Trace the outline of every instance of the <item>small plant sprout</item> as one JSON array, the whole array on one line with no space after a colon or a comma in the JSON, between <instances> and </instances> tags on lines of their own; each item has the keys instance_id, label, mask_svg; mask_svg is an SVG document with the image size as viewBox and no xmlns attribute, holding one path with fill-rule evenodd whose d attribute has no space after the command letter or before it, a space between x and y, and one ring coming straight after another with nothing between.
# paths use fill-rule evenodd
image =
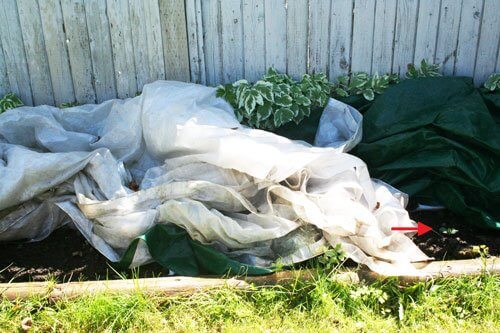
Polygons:
<instances>
[{"instance_id":1,"label":"small plant sprout","mask_svg":"<svg viewBox=\"0 0 500 333\"><path fill-rule=\"evenodd\" d=\"M362 95L366 100L370 101L374 100L376 94L382 94L389 86L391 84L399 82L398 76L394 74L386 74L381 76L377 74L371 76L364 72L360 72L356 73L352 73L350 76L348 75L338 77L336 83L333 87L332 92L333 97L339 98L352 96L353 95Z\"/></svg>"},{"instance_id":2,"label":"small plant sprout","mask_svg":"<svg viewBox=\"0 0 500 333\"><path fill-rule=\"evenodd\" d=\"M22 106L24 105L22 101L15 95L12 93L8 93L1 99L0 100L0 113L2 113L7 110Z\"/></svg>"},{"instance_id":3,"label":"small plant sprout","mask_svg":"<svg viewBox=\"0 0 500 333\"><path fill-rule=\"evenodd\" d=\"M484 86L488 91L493 92L499 90L500 90L500 73L495 73L489 76L489 77L484 84Z\"/></svg>"},{"instance_id":4,"label":"small plant sprout","mask_svg":"<svg viewBox=\"0 0 500 333\"><path fill-rule=\"evenodd\" d=\"M341 244L336 244L334 247L327 250L318 258L318 262L323 266L325 270L329 271L332 270L346 259L346 255L342 248Z\"/></svg>"},{"instance_id":5,"label":"small plant sprout","mask_svg":"<svg viewBox=\"0 0 500 333\"><path fill-rule=\"evenodd\" d=\"M442 75L439 73L440 65L436 64L428 64L426 60L424 59L420 62L420 67L415 66L417 65L412 64L408 64L407 68L408 70L406 74L406 78L411 79L411 78L428 77L437 77Z\"/></svg>"},{"instance_id":6,"label":"small plant sprout","mask_svg":"<svg viewBox=\"0 0 500 333\"><path fill-rule=\"evenodd\" d=\"M439 227L439 232L446 235L453 235L457 233L458 233L459 230L455 229L451 227L441 227L440 229Z\"/></svg>"}]
</instances>

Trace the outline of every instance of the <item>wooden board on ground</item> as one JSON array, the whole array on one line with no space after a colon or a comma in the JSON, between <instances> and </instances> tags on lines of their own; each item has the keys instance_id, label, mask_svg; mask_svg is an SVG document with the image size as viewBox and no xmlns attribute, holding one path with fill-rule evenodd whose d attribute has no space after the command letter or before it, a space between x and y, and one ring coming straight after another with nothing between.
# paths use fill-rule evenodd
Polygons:
<instances>
[{"instance_id":1,"label":"wooden board on ground","mask_svg":"<svg viewBox=\"0 0 500 333\"><path fill-rule=\"evenodd\" d=\"M209 277L171 277L140 279L72 282L57 284L46 282L6 283L0 284L0 296L10 300L35 296L45 296L52 300L77 297L97 293L112 293L129 294L138 292L159 294L170 296L189 294L221 287L228 287L240 289L249 289L252 285L265 286L289 283L298 280L310 280L316 277L317 273L311 270L297 270L293 271L282 271L270 275L253 277L238 277L226 279ZM500 274L500 258L494 257L486 259L479 259L444 261L439 261L421 264L421 274L398 277L401 283L411 283L433 279L447 278L465 276L476 276L482 274ZM331 278L344 283L359 283L366 282L387 278L365 269L361 269L357 271L346 271L333 274Z\"/></svg>"}]
</instances>

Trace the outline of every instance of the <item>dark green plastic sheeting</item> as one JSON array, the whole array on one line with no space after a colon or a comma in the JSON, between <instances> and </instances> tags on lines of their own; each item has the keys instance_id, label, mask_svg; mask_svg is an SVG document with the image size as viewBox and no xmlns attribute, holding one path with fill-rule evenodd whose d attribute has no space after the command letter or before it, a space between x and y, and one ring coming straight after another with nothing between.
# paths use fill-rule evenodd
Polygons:
<instances>
[{"instance_id":1,"label":"dark green plastic sheeting","mask_svg":"<svg viewBox=\"0 0 500 333\"><path fill-rule=\"evenodd\" d=\"M173 224L166 224L164 225L156 225L150 229L143 235L135 240L131 243L118 266L125 268L129 267L132 261L140 239L145 242L153 259L162 266L171 270L180 275L191 276L197 276L202 273L220 275L264 275L274 272L270 269L243 264L229 258L226 255L196 241L191 239L185 230Z\"/></svg>"},{"instance_id":2,"label":"dark green plastic sheeting","mask_svg":"<svg viewBox=\"0 0 500 333\"><path fill-rule=\"evenodd\" d=\"M412 203L441 204L470 223L478 227L500 229L500 128L499 121L500 99L498 93L488 93L475 88L470 78L441 77L406 80L387 89L383 95L379 96L363 115L363 140L351 153L358 156L367 163L371 176L385 181L409 194Z\"/></svg>"}]
</instances>

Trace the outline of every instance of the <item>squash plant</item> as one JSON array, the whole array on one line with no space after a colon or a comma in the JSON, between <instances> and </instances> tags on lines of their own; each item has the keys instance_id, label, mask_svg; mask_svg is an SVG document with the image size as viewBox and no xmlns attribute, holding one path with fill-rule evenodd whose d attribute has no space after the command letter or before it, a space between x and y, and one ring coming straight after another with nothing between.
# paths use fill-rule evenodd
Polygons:
<instances>
[{"instance_id":1,"label":"squash plant","mask_svg":"<svg viewBox=\"0 0 500 333\"><path fill-rule=\"evenodd\" d=\"M296 81L286 74L280 74L273 68L269 68L265 76L260 80L252 84L245 80L241 80L217 88L217 96L223 98L233 106L236 116L241 123L251 127L272 130L292 121L298 124L316 108L323 108L327 103L330 93L331 86L324 74L304 74L300 81Z\"/></svg>"}]
</instances>

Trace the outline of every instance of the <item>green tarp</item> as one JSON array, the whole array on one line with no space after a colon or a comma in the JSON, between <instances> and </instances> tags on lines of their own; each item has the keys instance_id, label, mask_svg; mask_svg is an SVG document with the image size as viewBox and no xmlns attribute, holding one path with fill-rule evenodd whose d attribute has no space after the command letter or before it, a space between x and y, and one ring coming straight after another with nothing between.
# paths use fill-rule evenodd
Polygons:
<instances>
[{"instance_id":1,"label":"green tarp","mask_svg":"<svg viewBox=\"0 0 500 333\"><path fill-rule=\"evenodd\" d=\"M475 88L470 78L441 77L406 80L387 89L383 95L379 96L363 115L363 141L351 152L367 162L372 177L381 179L409 194L413 203L444 205L448 209L470 223L478 227L500 229L500 127L498 123L499 108L500 104L498 94L482 92Z\"/></svg>"},{"instance_id":2,"label":"green tarp","mask_svg":"<svg viewBox=\"0 0 500 333\"><path fill-rule=\"evenodd\" d=\"M226 274L233 275L265 275L273 272L272 268L270 269L243 264L229 258L226 255L196 241L191 239L185 230L173 224L156 225L150 229L143 235L135 240L131 243L118 266L126 269L130 265L140 240L145 242L152 257L155 261L164 267L173 270L177 275L193 276L197 276L203 273L207 274L222 275Z\"/></svg>"}]
</instances>

